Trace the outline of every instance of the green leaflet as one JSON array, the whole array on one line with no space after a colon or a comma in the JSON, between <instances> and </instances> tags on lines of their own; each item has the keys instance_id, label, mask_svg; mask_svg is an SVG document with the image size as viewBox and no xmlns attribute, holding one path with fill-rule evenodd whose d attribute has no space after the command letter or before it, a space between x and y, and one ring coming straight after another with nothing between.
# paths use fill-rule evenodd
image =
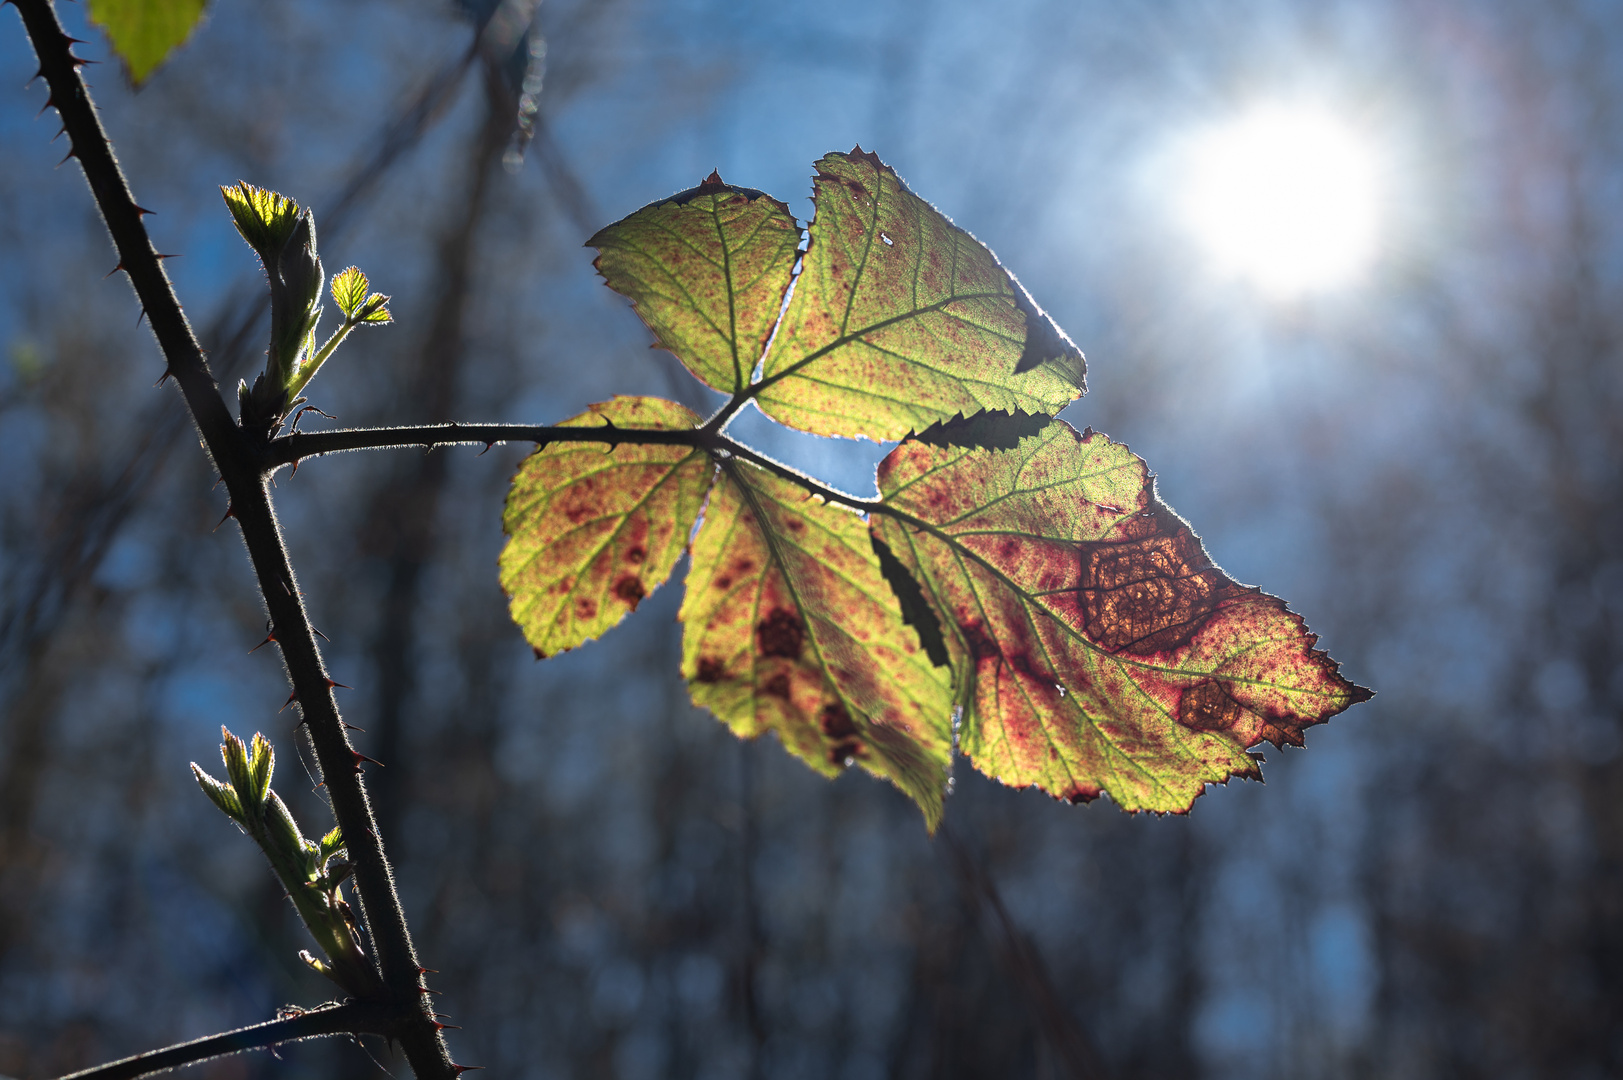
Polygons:
<instances>
[{"instance_id":1,"label":"green leaflet","mask_svg":"<svg viewBox=\"0 0 1623 1080\"><path fill-rule=\"evenodd\" d=\"M724 466L695 541L681 617L684 624L682 671L695 704L708 708L742 738L774 730L788 750L824 775L836 775L851 762L892 781L918 803L932 831L940 821L950 759L952 698L949 672L932 664L913 629L905 625L860 516L806 495L803 488L736 460Z\"/></svg>"},{"instance_id":2,"label":"green leaflet","mask_svg":"<svg viewBox=\"0 0 1623 1080\"><path fill-rule=\"evenodd\" d=\"M595 443L558 443L539 449L521 464L509 491L503 523L509 539L500 556L500 581L510 596L512 615L539 656L571 649L608 631L668 577L685 548L715 470L707 454L684 446L634 445L610 449ZM621 396L564 422L568 426L680 429L696 427L700 418L679 404L655 398Z\"/></svg>"},{"instance_id":3,"label":"green leaflet","mask_svg":"<svg viewBox=\"0 0 1623 1080\"><path fill-rule=\"evenodd\" d=\"M146 80L174 49L186 41L200 22L206 6L206 0L89 0L90 20L104 29L114 52L123 60L132 83L138 86Z\"/></svg>"},{"instance_id":4,"label":"green leaflet","mask_svg":"<svg viewBox=\"0 0 1623 1080\"><path fill-rule=\"evenodd\" d=\"M829 154L818 162L814 190L816 208L803 268L765 364L758 402L765 413L788 425L820 434L895 439L933 423L991 408L1053 414L1084 392L1083 354L1042 313L986 247L911 192L887 165L859 148L850 154Z\"/></svg>"},{"instance_id":5,"label":"green leaflet","mask_svg":"<svg viewBox=\"0 0 1623 1080\"><path fill-rule=\"evenodd\" d=\"M848 154L830 154L818 161L808 247L787 306L781 304L795 262L798 227L783 204L750 189L727 187L714 172L702 186L645 208L596 234L588 243L602 251L596 264L609 286L629 297L662 346L714 390L751 397L774 419L812 433L886 440L990 409L1051 416L1085 389L1085 358L984 246L906 188L891 168L859 148ZM762 365L761 380L750 383L758 358Z\"/></svg>"},{"instance_id":6,"label":"green leaflet","mask_svg":"<svg viewBox=\"0 0 1623 1080\"><path fill-rule=\"evenodd\" d=\"M1188 525L1156 500L1146 466L1125 447L1054 421L1007 452L905 441L879 467L883 500L916 521L873 515L873 531L915 575L943 617L964 714L959 744L981 770L1013 786L1036 785L1059 797L1085 802L1107 791L1124 809L1185 812L1207 783L1261 774L1248 748L1263 740L1301 745L1302 730L1371 695L1342 678L1303 623L1281 600L1235 583L1213 565Z\"/></svg>"},{"instance_id":7,"label":"green leaflet","mask_svg":"<svg viewBox=\"0 0 1623 1080\"><path fill-rule=\"evenodd\" d=\"M757 191L727 186L714 172L701 186L657 202L598 232L587 243L602 252L594 264L611 287L631 299L639 315L655 333L658 345L675 354L695 376L717 391L735 394L747 385L778 316L784 292L789 286L800 229L785 205Z\"/></svg>"},{"instance_id":8,"label":"green leaflet","mask_svg":"<svg viewBox=\"0 0 1623 1080\"><path fill-rule=\"evenodd\" d=\"M365 274L357 266L351 266L333 276L330 283L331 296L343 316L347 319L357 315L368 296L369 282Z\"/></svg>"}]
</instances>

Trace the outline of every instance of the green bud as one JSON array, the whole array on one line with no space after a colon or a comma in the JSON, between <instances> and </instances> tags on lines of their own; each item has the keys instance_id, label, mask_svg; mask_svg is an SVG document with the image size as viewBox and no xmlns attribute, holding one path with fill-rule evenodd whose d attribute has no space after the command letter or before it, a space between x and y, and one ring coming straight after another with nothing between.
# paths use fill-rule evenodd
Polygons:
<instances>
[{"instance_id":1,"label":"green bud","mask_svg":"<svg viewBox=\"0 0 1623 1080\"><path fill-rule=\"evenodd\" d=\"M249 769L257 802L263 803L270 791L270 785L274 767L274 751L268 740L260 733L256 732L253 736Z\"/></svg>"},{"instance_id":2,"label":"green bud","mask_svg":"<svg viewBox=\"0 0 1623 1080\"><path fill-rule=\"evenodd\" d=\"M241 807L235 792L231 787L216 780L205 772L195 762L190 764L194 775L203 791L219 809L235 822L242 824L243 820Z\"/></svg>"},{"instance_id":3,"label":"green bud","mask_svg":"<svg viewBox=\"0 0 1623 1080\"><path fill-rule=\"evenodd\" d=\"M262 817L261 807L263 803L251 773L246 745L222 725L222 758L242 812L243 823L252 831Z\"/></svg>"},{"instance_id":4,"label":"green bud","mask_svg":"<svg viewBox=\"0 0 1623 1080\"><path fill-rule=\"evenodd\" d=\"M281 252L281 273L291 309L300 313L307 320L317 308L325 278L317 250L317 244L312 212L306 208L299 217ZM308 333L309 323L301 322L301 337Z\"/></svg>"},{"instance_id":5,"label":"green bud","mask_svg":"<svg viewBox=\"0 0 1623 1080\"><path fill-rule=\"evenodd\" d=\"M304 867L306 842L286 805L275 792L271 792L265 804L265 822L267 841L274 851L273 861L280 861L289 866Z\"/></svg>"}]
</instances>

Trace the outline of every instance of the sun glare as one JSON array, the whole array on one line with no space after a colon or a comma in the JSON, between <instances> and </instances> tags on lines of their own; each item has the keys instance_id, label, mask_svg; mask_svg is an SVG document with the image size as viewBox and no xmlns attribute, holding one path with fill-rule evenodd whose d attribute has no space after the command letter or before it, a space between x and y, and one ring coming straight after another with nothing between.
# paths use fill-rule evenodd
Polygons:
<instances>
[{"instance_id":1,"label":"sun glare","mask_svg":"<svg viewBox=\"0 0 1623 1080\"><path fill-rule=\"evenodd\" d=\"M1318 109L1271 106L1256 109L1195 137L1190 144L1183 207L1187 225L1202 239L1221 270L1246 278L1271 295L1289 296L1346 284L1372 260L1376 240L1378 191L1376 154L1364 139L1330 113Z\"/></svg>"}]
</instances>

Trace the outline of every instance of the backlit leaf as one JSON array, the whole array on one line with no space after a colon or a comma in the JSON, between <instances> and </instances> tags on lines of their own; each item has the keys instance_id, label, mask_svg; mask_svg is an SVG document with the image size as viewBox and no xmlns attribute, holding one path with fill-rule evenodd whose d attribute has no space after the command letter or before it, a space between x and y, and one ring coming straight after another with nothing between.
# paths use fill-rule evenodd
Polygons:
<instances>
[{"instance_id":1,"label":"backlit leaf","mask_svg":"<svg viewBox=\"0 0 1623 1080\"><path fill-rule=\"evenodd\" d=\"M578 646L607 632L667 578L684 551L715 469L704 451L668 445L623 445L613 449L594 443L556 443L539 449L521 464L511 486L504 515L504 527L509 539L500 556L501 584L510 596L511 614L538 655L549 655ZM700 418L679 404L655 398L621 396L566 421L565 426L602 426L606 421L623 428L685 429L697 426Z\"/></svg>"},{"instance_id":2,"label":"backlit leaf","mask_svg":"<svg viewBox=\"0 0 1623 1080\"><path fill-rule=\"evenodd\" d=\"M753 466L729 460L717 482L695 541L681 618L685 624L682 669L695 703L708 708L743 738L774 730L790 752L824 775L836 775L850 762L893 781L919 804L931 829L939 822L950 760L952 702L950 672L933 664L914 630L905 624L861 517L807 495L801 488Z\"/></svg>"},{"instance_id":3,"label":"backlit leaf","mask_svg":"<svg viewBox=\"0 0 1623 1080\"><path fill-rule=\"evenodd\" d=\"M1107 791L1124 809L1184 812L1207 784L1236 775L1260 777L1257 759L1246 750L1263 740L1301 745L1302 731L1370 695L1341 677L1305 625L1281 600L1231 581L1210 560L1189 525L1156 499L1146 465L1125 447L1055 420L1006 451L907 440L881 463L878 479L885 502L913 520L873 515L874 533L915 576L944 619L963 715L959 746L985 772L1012 786L1035 785L1059 797L1085 802Z\"/></svg>"},{"instance_id":4,"label":"backlit leaf","mask_svg":"<svg viewBox=\"0 0 1623 1080\"><path fill-rule=\"evenodd\" d=\"M1035 304L987 248L909 190L887 165L859 148L850 154L829 154L818 162L813 194L816 208L802 270L765 363L757 401L765 413L788 425L819 434L897 439L931 424L992 409L1054 414L1083 392L1085 366L1082 354Z\"/></svg>"},{"instance_id":5,"label":"backlit leaf","mask_svg":"<svg viewBox=\"0 0 1623 1080\"><path fill-rule=\"evenodd\" d=\"M132 82L138 86L163 62L172 50L186 41L202 19L207 0L89 0L89 14L91 21L105 29L114 52L123 60Z\"/></svg>"},{"instance_id":6,"label":"backlit leaf","mask_svg":"<svg viewBox=\"0 0 1623 1080\"><path fill-rule=\"evenodd\" d=\"M220 187L221 192L240 234L262 259L273 276L277 276L281 252L298 224L302 213L301 207L294 199L273 191L257 187L245 181L238 181L236 185Z\"/></svg>"},{"instance_id":7,"label":"backlit leaf","mask_svg":"<svg viewBox=\"0 0 1623 1080\"><path fill-rule=\"evenodd\" d=\"M367 299L369 283L365 274L357 266L350 266L333 276L330 285L332 298L346 319L351 317L359 311Z\"/></svg>"},{"instance_id":8,"label":"backlit leaf","mask_svg":"<svg viewBox=\"0 0 1623 1080\"><path fill-rule=\"evenodd\" d=\"M701 186L657 202L598 232L587 243L601 252L595 264L610 286L631 299L639 315L655 333L658 345L672 352L704 383L727 394L741 390L751 377L778 316L795 260L801 230L785 205L756 190L728 186L714 172Z\"/></svg>"}]
</instances>

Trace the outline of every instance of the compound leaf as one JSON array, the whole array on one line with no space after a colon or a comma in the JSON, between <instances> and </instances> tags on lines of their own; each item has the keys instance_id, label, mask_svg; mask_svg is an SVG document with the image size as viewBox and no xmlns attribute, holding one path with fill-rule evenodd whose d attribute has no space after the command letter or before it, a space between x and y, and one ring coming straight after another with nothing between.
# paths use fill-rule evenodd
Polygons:
<instances>
[{"instance_id":1,"label":"compound leaf","mask_svg":"<svg viewBox=\"0 0 1623 1080\"><path fill-rule=\"evenodd\" d=\"M893 440L932 424L991 409L1053 414L1084 392L1085 359L986 247L908 189L889 166L859 148L848 154L830 154L818 161L814 189L816 212L802 269L765 362L757 400L763 411L784 424L819 434Z\"/></svg>"},{"instance_id":2,"label":"compound leaf","mask_svg":"<svg viewBox=\"0 0 1623 1080\"><path fill-rule=\"evenodd\" d=\"M607 632L667 578L685 549L713 476L713 465L705 452L681 445L623 445L611 449L594 443L554 443L538 450L522 462L509 490L503 524L509 539L500 556L500 582L509 595L511 614L538 655L551 655L577 646ZM563 426L681 429L697 427L700 418L682 405L657 398L619 396L565 422Z\"/></svg>"},{"instance_id":3,"label":"compound leaf","mask_svg":"<svg viewBox=\"0 0 1623 1080\"><path fill-rule=\"evenodd\" d=\"M722 393L737 393L748 383L774 326L791 278L801 231L785 205L755 190L728 186L714 172L700 186L648 206L595 234L587 243L601 252L595 264L609 286L631 299L639 315L654 332L658 346L671 351L699 379Z\"/></svg>"},{"instance_id":4,"label":"compound leaf","mask_svg":"<svg viewBox=\"0 0 1623 1080\"><path fill-rule=\"evenodd\" d=\"M104 29L114 52L123 60L132 83L139 87L173 50L187 40L201 20L207 0L90 0L89 15L91 21Z\"/></svg>"},{"instance_id":5,"label":"compound leaf","mask_svg":"<svg viewBox=\"0 0 1623 1080\"><path fill-rule=\"evenodd\" d=\"M833 776L852 762L892 781L919 804L932 831L939 822L951 755L952 690L949 671L934 665L914 630L905 624L862 518L849 511L808 496L800 487L751 465L733 460L724 464L695 541L681 617L684 627L682 671L695 704L709 708L741 738L775 730L786 748L820 773Z\"/></svg>"},{"instance_id":6,"label":"compound leaf","mask_svg":"<svg viewBox=\"0 0 1623 1080\"><path fill-rule=\"evenodd\" d=\"M1210 559L1189 525L1156 499L1147 466L1123 445L1055 420L1006 451L911 439L898 446L879 467L883 500L907 518L871 515L874 534L914 576L943 618L961 705L960 747L982 771L1014 786L1036 785L1058 797L1085 802L1107 791L1124 809L1185 812L1207 784L1237 775L1261 778L1257 758L1246 750L1263 740L1301 745L1302 730L1371 695L1340 676L1305 625L1281 600L1231 581Z\"/></svg>"}]
</instances>

